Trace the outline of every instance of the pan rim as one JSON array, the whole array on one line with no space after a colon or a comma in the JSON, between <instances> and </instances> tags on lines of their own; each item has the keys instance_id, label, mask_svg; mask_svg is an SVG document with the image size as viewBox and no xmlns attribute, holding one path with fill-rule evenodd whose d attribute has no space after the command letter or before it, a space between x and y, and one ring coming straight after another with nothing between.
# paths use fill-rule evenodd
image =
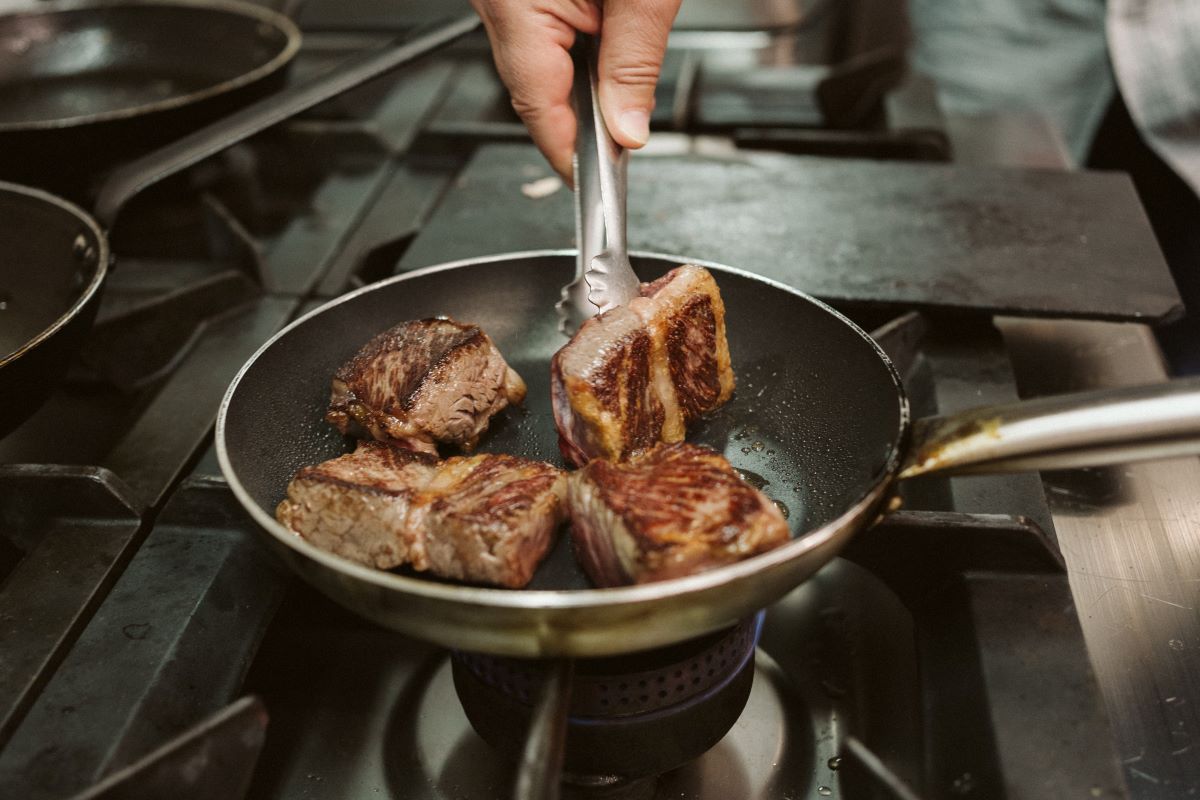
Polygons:
<instances>
[{"instance_id":1,"label":"pan rim","mask_svg":"<svg viewBox=\"0 0 1200 800\"><path fill-rule=\"evenodd\" d=\"M39 333L8 354L0 354L0 368L9 365L51 337L75 318L100 289L110 267L110 250L107 236L97 221L79 206L47 191L32 187L0 180L0 193L8 192L36 200L70 213L94 236L98 244L97 262L89 283L80 292L70 307Z\"/></svg>"},{"instance_id":2,"label":"pan rim","mask_svg":"<svg viewBox=\"0 0 1200 800\"><path fill-rule=\"evenodd\" d=\"M274 343L313 317L361 295L406 280L468 266L545 257L576 257L575 249L540 249L461 259L421 268L366 285L329 301L294 320L265 342L236 373L221 402L215 425L215 450L224 478L241 504L265 532L298 554L340 574L386 590L400 591L435 601L517 610L532 609L549 612L586 608L643 605L670 597L706 592L780 566L824 545L880 502L895 477L911 423L909 403L896 368L882 348L862 328L822 301L773 279L722 264L649 251L632 251L631 256L694 264L769 284L816 305L848 326L873 348L892 380L897 394L899 421L888 458L870 484L837 518L792 538L787 544L748 559L689 576L654 583L606 588L572 589L511 589L441 583L363 566L318 548L290 531L260 507L241 483L231 463L224 434L228 408L242 378Z\"/></svg>"},{"instance_id":3,"label":"pan rim","mask_svg":"<svg viewBox=\"0 0 1200 800\"><path fill-rule=\"evenodd\" d=\"M34 7L24 7L0 14L0 18L41 15L101 8L134 7L169 7L197 9L206 12L231 14L272 26L285 37L284 46L272 58L253 69L199 90L147 103L90 114L50 119L0 123L0 133L69 129L91 124L128 119L181 107L232 91L260 80L279 70L294 58L300 47L302 35L298 26L288 17L268 8L239 0L51 0Z\"/></svg>"}]
</instances>

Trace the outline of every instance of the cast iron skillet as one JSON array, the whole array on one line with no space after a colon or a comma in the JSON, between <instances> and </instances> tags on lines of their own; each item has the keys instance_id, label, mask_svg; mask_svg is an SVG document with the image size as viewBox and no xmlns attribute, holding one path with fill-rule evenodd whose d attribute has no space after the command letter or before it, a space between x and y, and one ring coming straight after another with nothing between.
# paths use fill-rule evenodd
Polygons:
<instances>
[{"instance_id":1,"label":"cast iron skillet","mask_svg":"<svg viewBox=\"0 0 1200 800\"><path fill-rule=\"evenodd\" d=\"M221 467L235 494L295 571L337 602L381 624L449 647L514 656L601 656L665 645L733 624L777 599L829 561L856 530L872 523L895 477L935 470L1035 468L1200 451L1200 381L1086 397L1083 412L1058 399L912 426L903 390L889 359L861 329L819 301L762 277L710 264L726 304L730 351L738 382L735 397L691 432L689 439L715 448L787 509L794 540L780 548L736 565L662 583L607 589L590 589L564 535L527 590L516 591L461 585L363 567L313 547L275 521L274 510L296 470L348 451L353 445L322 420L334 371L373 335L400 321L443 314L484 328L529 386L525 404L496 418L480 449L561 463L549 401L549 360L565 340L557 329L556 300L575 272L574 252L504 255L437 266L375 284L330 302L290 325L261 348L233 380L218 416L216 440ZM679 262L676 258L644 256L632 259L641 279L652 279Z\"/></svg>"},{"instance_id":2,"label":"cast iron skillet","mask_svg":"<svg viewBox=\"0 0 1200 800\"><path fill-rule=\"evenodd\" d=\"M84 203L91 179L117 164L173 140L278 88L302 40L299 29L285 16L257 5L229 0L57 0L0 15L0 178L50 189Z\"/></svg>"},{"instance_id":3,"label":"cast iron skillet","mask_svg":"<svg viewBox=\"0 0 1200 800\"><path fill-rule=\"evenodd\" d=\"M434 28L408 41L363 54L306 83L279 92L111 172L98 194L95 218L67 200L39 189L0 181L0 436L8 434L42 403L79 347L95 316L111 255L104 229L111 227L126 202L142 189L268 127L439 48L474 30L480 23L474 14ZM8 146L0 123L0 154Z\"/></svg>"}]
</instances>

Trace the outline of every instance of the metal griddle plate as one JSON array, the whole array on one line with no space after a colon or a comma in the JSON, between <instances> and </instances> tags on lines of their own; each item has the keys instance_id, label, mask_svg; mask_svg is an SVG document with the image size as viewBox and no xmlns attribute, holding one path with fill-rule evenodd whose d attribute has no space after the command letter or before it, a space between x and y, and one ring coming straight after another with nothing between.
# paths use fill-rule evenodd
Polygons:
<instances>
[{"instance_id":1,"label":"metal griddle plate","mask_svg":"<svg viewBox=\"0 0 1200 800\"><path fill-rule=\"evenodd\" d=\"M827 300L863 301L903 306L958 307L1027 315L1162 320L1181 312L1181 300L1129 178L1116 174L952 166L740 153L733 157L677 156L635 157L630 165L628 224L630 249L695 256L767 276ZM523 195L522 184L551 173L536 149L521 144L481 147L399 264L402 270L505 251L574 247L570 193L565 190L538 200Z\"/></svg>"}]
</instances>

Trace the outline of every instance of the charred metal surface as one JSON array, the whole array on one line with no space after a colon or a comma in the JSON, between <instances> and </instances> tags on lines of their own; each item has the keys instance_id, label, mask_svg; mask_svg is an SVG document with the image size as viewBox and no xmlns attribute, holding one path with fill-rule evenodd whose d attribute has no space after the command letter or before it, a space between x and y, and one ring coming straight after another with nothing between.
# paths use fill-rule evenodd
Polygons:
<instances>
[{"instance_id":1,"label":"charred metal surface","mask_svg":"<svg viewBox=\"0 0 1200 800\"><path fill-rule=\"evenodd\" d=\"M127 483L138 501L149 507L157 506L193 458L201 444L209 437L220 400L228 384L244 362L265 340L282 326L296 305L292 300L265 297L248 308L229 312L210 323L186 360L171 375L122 440L106 457L105 464Z\"/></svg>"},{"instance_id":2,"label":"charred metal surface","mask_svg":"<svg viewBox=\"0 0 1200 800\"><path fill-rule=\"evenodd\" d=\"M859 534L844 552L845 557L868 568L882 579L909 605L918 605L926 599L930 591L962 574L970 572L1009 572L1063 574L1065 568L1052 540L1032 520L1017 517L949 512L899 511L886 516L873 527ZM937 553L937 558L930 560L929 553Z\"/></svg>"},{"instance_id":3,"label":"charred metal surface","mask_svg":"<svg viewBox=\"0 0 1200 800\"><path fill-rule=\"evenodd\" d=\"M0 465L0 526L7 556L0 578L0 640L3 644L0 660L0 747L6 742L127 560L142 523L135 502L120 480L102 468L31 465Z\"/></svg>"},{"instance_id":4,"label":"charred metal surface","mask_svg":"<svg viewBox=\"0 0 1200 800\"><path fill-rule=\"evenodd\" d=\"M0 754L0 795L30 799L62 797L88 787L106 775L135 762L231 701L238 693L245 672L288 581L273 568L275 562L246 533L246 521L223 482L203 479L186 484L162 513L156 525Z\"/></svg>"},{"instance_id":5,"label":"charred metal surface","mask_svg":"<svg viewBox=\"0 0 1200 800\"><path fill-rule=\"evenodd\" d=\"M764 150L797 155L894 161L943 162L950 160L950 153L944 137L935 132L919 131L876 132L809 130L798 128L735 128L731 134L737 147L746 150Z\"/></svg>"},{"instance_id":6,"label":"charred metal surface","mask_svg":"<svg viewBox=\"0 0 1200 800\"><path fill-rule=\"evenodd\" d=\"M701 258L764 274L824 298L931 307L959 307L1047 315L1161 319L1178 313L1181 302L1129 180L1120 175L820 159L758 153L726 158L675 156L633 158L630 169L629 248ZM534 148L503 145L481 148L399 264L402 269L505 251L574 246L569 192L533 200L520 191L528 172L547 169ZM1020 280L1013 280L1013 264L1025 266ZM755 235L747 235L747 220L755 220Z\"/></svg>"},{"instance_id":7,"label":"charred metal surface","mask_svg":"<svg viewBox=\"0 0 1200 800\"><path fill-rule=\"evenodd\" d=\"M257 287L264 287L267 281L263 255L258 244L242 222L218 199L213 194L205 192L201 198L205 214L206 230L211 231L210 238L214 255L219 259L229 261Z\"/></svg>"},{"instance_id":8,"label":"charred metal surface","mask_svg":"<svg viewBox=\"0 0 1200 800\"><path fill-rule=\"evenodd\" d=\"M390 0L360 0L351 4L338 0L307 0L301 3L293 3L298 21L306 33L313 31L330 33L370 31L379 34L410 34L414 28L443 20L449 17L469 13L471 8L467 0L407 0L401 14ZM277 0L259 0L268 3L277 3Z\"/></svg>"},{"instance_id":9,"label":"charred metal surface","mask_svg":"<svg viewBox=\"0 0 1200 800\"><path fill-rule=\"evenodd\" d=\"M268 715L260 700L246 696L171 740L140 761L115 773L95 786L77 795L74 800L157 800L168 797L178 800L205 800L209 798L242 798L247 790L266 732Z\"/></svg>"},{"instance_id":10,"label":"charred metal surface","mask_svg":"<svg viewBox=\"0 0 1200 800\"><path fill-rule=\"evenodd\" d=\"M401 74L385 76L311 110L303 118L345 123L360 128L375 137L392 153L402 153L408 148L433 109L441 102L456 66L453 58L439 57L412 66ZM386 45L389 37L374 35L314 35L308 35L293 71L293 84L327 70L361 50Z\"/></svg>"},{"instance_id":11,"label":"charred metal surface","mask_svg":"<svg viewBox=\"0 0 1200 800\"><path fill-rule=\"evenodd\" d=\"M345 128L317 121L292 123L280 136L271 135L271 146L262 148L264 186L269 195L287 199L287 207L273 209L264 222L270 229L256 232L264 241L268 290L282 294L307 294L335 256L344 237L359 221L388 174L387 153L378 139L357 127Z\"/></svg>"},{"instance_id":12,"label":"charred metal surface","mask_svg":"<svg viewBox=\"0 0 1200 800\"><path fill-rule=\"evenodd\" d=\"M241 272L225 271L144 302L117 315L103 317L93 328L81 353L81 361L100 378L121 391L134 392L165 376L180 360L202 332L203 326L214 313L243 305L258 294L257 288Z\"/></svg>"},{"instance_id":13,"label":"charred metal surface","mask_svg":"<svg viewBox=\"0 0 1200 800\"><path fill-rule=\"evenodd\" d=\"M439 137L461 138L467 133L485 140L497 134L505 135L523 127L511 105L507 91L501 82L490 59L478 59L458 65L447 92L427 123L425 135ZM526 132L521 139L529 138Z\"/></svg>"},{"instance_id":14,"label":"charred metal surface","mask_svg":"<svg viewBox=\"0 0 1200 800\"><path fill-rule=\"evenodd\" d=\"M395 263L416 234L452 180L453 164L447 163L440 167L430 164L430 158L411 158L398 164L359 225L348 236L319 283L316 293L324 297L333 297L349 289L390 275Z\"/></svg>"}]
</instances>

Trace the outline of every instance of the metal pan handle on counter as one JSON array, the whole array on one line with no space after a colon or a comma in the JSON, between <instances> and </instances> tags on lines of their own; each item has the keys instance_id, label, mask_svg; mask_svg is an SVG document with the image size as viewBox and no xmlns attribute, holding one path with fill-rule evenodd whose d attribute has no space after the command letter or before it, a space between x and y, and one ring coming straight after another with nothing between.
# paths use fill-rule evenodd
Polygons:
<instances>
[{"instance_id":1,"label":"metal pan handle on counter","mask_svg":"<svg viewBox=\"0 0 1200 800\"><path fill-rule=\"evenodd\" d=\"M1109 465L1126 462L1200 454L1200 377L1156 384L1040 398L1011 404L979 408L952 415L920 419L913 425L911 442L899 473L901 479L932 473L952 474L993 473Z\"/></svg>"},{"instance_id":2,"label":"metal pan handle on counter","mask_svg":"<svg viewBox=\"0 0 1200 800\"><path fill-rule=\"evenodd\" d=\"M444 46L473 31L481 24L478 15L470 14L401 44L392 44L351 59L346 63L299 86L288 88L162 148L114 170L106 180L98 195L95 213L102 225L110 229L125 204L143 189L251 136Z\"/></svg>"}]
</instances>

